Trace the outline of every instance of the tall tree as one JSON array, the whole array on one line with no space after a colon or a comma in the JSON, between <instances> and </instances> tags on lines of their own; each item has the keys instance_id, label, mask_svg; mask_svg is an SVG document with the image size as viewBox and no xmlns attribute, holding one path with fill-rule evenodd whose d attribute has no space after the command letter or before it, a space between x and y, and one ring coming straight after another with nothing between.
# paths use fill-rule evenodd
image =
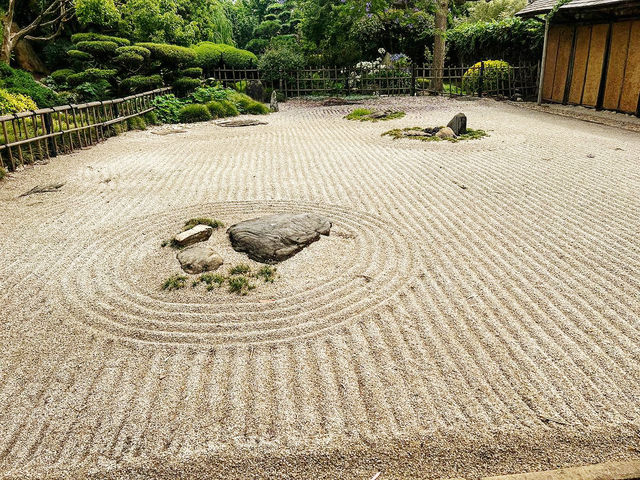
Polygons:
<instances>
[{"instance_id":1,"label":"tall tree","mask_svg":"<svg viewBox=\"0 0 640 480\"><path fill-rule=\"evenodd\" d=\"M435 25L435 31L433 53L432 74L434 78L433 88L437 91L443 91L443 76L445 61L445 55L446 45L445 43L449 8L449 4L448 0L436 0Z\"/></svg>"},{"instance_id":2,"label":"tall tree","mask_svg":"<svg viewBox=\"0 0 640 480\"><path fill-rule=\"evenodd\" d=\"M20 40L24 39L28 40L47 41L51 40L61 33L65 23L69 21L74 15L74 8L72 0L52 0L40 3L41 7L35 14L28 25L21 27L15 25L14 20L16 13L16 5L19 0L8 0L8 4L5 15L2 16L2 25L3 33L2 44L0 48L0 60L6 63L10 62L12 52ZM25 6L25 2L21 2L21 6Z\"/></svg>"}]
</instances>

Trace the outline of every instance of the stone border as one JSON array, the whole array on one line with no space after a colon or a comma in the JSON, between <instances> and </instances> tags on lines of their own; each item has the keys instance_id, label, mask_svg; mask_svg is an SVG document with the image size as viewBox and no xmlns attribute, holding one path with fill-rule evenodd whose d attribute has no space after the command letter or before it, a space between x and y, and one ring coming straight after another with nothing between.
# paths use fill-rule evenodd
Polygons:
<instances>
[{"instance_id":1,"label":"stone border","mask_svg":"<svg viewBox=\"0 0 640 480\"><path fill-rule=\"evenodd\" d=\"M628 460L630 461L608 462L604 463L552 470L508 475L503 475L487 477L483 477L482 480L633 480L640 479L640 460Z\"/></svg>"}]
</instances>

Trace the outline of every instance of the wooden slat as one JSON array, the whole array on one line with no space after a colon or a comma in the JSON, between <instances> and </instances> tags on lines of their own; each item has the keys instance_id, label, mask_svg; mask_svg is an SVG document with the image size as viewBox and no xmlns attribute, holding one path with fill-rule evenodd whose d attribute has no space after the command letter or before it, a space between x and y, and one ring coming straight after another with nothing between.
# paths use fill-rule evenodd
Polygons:
<instances>
[{"instance_id":1,"label":"wooden slat","mask_svg":"<svg viewBox=\"0 0 640 480\"><path fill-rule=\"evenodd\" d=\"M578 27L576 35L575 49L573 67L573 73L569 95L568 102L574 104L580 104L582 101L582 94L584 86L590 47L591 33L592 27L588 25Z\"/></svg>"},{"instance_id":2,"label":"wooden slat","mask_svg":"<svg viewBox=\"0 0 640 480\"><path fill-rule=\"evenodd\" d=\"M603 104L603 108L614 110L618 109L625 71L631 22L627 21L624 22L617 22L612 25L611 44Z\"/></svg>"},{"instance_id":3,"label":"wooden slat","mask_svg":"<svg viewBox=\"0 0 640 480\"><path fill-rule=\"evenodd\" d=\"M619 110L629 113L636 113L640 96L640 20L637 20L632 23L630 34L629 48L624 79L619 107Z\"/></svg>"},{"instance_id":4,"label":"wooden slat","mask_svg":"<svg viewBox=\"0 0 640 480\"><path fill-rule=\"evenodd\" d=\"M544 100L552 100L553 87L554 81L556 60L560 35L561 27L557 26L552 26L549 30L547 44L547 51L545 65L545 71L543 85L543 94L542 96Z\"/></svg>"},{"instance_id":5,"label":"wooden slat","mask_svg":"<svg viewBox=\"0 0 640 480\"><path fill-rule=\"evenodd\" d=\"M583 105L592 106L596 106L602 73L604 57L609 26L608 24L598 24L592 26L591 42L590 51L585 80L582 102Z\"/></svg>"},{"instance_id":6,"label":"wooden slat","mask_svg":"<svg viewBox=\"0 0 640 480\"><path fill-rule=\"evenodd\" d=\"M569 63L573 41L574 27L572 26L561 26L559 32L558 46L556 58L555 72L551 99L556 102L563 102L567 81L567 75L569 68Z\"/></svg>"}]
</instances>

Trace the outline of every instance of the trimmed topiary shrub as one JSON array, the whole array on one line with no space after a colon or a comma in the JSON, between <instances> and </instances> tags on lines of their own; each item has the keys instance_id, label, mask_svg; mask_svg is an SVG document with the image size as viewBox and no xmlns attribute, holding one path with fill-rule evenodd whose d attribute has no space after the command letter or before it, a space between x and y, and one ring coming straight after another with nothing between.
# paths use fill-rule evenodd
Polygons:
<instances>
[{"instance_id":1,"label":"trimmed topiary shrub","mask_svg":"<svg viewBox=\"0 0 640 480\"><path fill-rule=\"evenodd\" d=\"M158 88L163 85L163 80L161 76L156 74L148 76L142 75L135 75L123 80L120 86L122 91L126 93L140 93Z\"/></svg>"},{"instance_id":2,"label":"trimmed topiary shrub","mask_svg":"<svg viewBox=\"0 0 640 480\"><path fill-rule=\"evenodd\" d=\"M72 34L71 39L72 43L76 44L81 42L90 41L106 41L116 43L119 47L131 45L131 43L128 39L96 33L77 33L73 35Z\"/></svg>"},{"instance_id":3,"label":"trimmed topiary shrub","mask_svg":"<svg viewBox=\"0 0 640 480\"><path fill-rule=\"evenodd\" d=\"M221 45L210 42L202 42L193 47L193 50L196 55L194 62L197 66L201 67L205 72L210 72L211 70L220 66L222 59L222 50Z\"/></svg>"},{"instance_id":4,"label":"trimmed topiary shrub","mask_svg":"<svg viewBox=\"0 0 640 480\"><path fill-rule=\"evenodd\" d=\"M244 94L238 93L234 93L230 100L234 102L237 108L240 113L255 114L265 114L269 113L269 108L265 105L260 102L256 101L252 99L248 96Z\"/></svg>"},{"instance_id":5,"label":"trimmed topiary shrub","mask_svg":"<svg viewBox=\"0 0 640 480\"><path fill-rule=\"evenodd\" d=\"M254 38L248 42L245 46L246 50L250 51L257 55L264 53L269 45L269 40L260 38Z\"/></svg>"},{"instance_id":6,"label":"trimmed topiary shrub","mask_svg":"<svg viewBox=\"0 0 640 480\"><path fill-rule=\"evenodd\" d=\"M178 115L180 122L186 123L190 123L211 120L212 117L211 114L205 105L199 104L190 104L182 107L179 111Z\"/></svg>"},{"instance_id":7,"label":"trimmed topiary shrub","mask_svg":"<svg viewBox=\"0 0 640 480\"><path fill-rule=\"evenodd\" d=\"M63 69L57 70L51 73L50 76L57 85L62 85L67 83L67 77L75 73L74 70L66 68L68 69Z\"/></svg>"},{"instance_id":8,"label":"trimmed topiary shrub","mask_svg":"<svg viewBox=\"0 0 640 480\"><path fill-rule=\"evenodd\" d=\"M76 44L76 49L84 52L88 53L94 57L99 58L105 58L115 54L115 52L118 46L115 42L107 41L83 41Z\"/></svg>"},{"instance_id":9,"label":"trimmed topiary shrub","mask_svg":"<svg viewBox=\"0 0 640 480\"><path fill-rule=\"evenodd\" d=\"M506 62L499 60L488 60L484 62L482 85L483 92L498 93L502 90L507 90L510 70L510 65ZM462 87L463 91L470 93L479 91L480 87L480 78L482 62L478 62L467 70L463 76L462 83Z\"/></svg>"},{"instance_id":10,"label":"trimmed topiary shrub","mask_svg":"<svg viewBox=\"0 0 640 480\"><path fill-rule=\"evenodd\" d=\"M183 77L198 78L198 79L202 77L203 73L203 69L199 67L192 67L182 70L180 73Z\"/></svg>"},{"instance_id":11,"label":"trimmed topiary shrub","mask_svg":"<svg viewBox=\"0 0 640 480\"><path fill-rule=\"evenodd\" d=\"M60 104L60 99L56 93L51 89L34 80L34 78L27 72L22 70L14 69L5 63L0 62L0 87L5 89L12 94L21 94L31 98L37 104L38 108L45 108L54 106Z\"/></svg>"},{"instance_id":12,"label":"trimmed topiary shrub","mask_svg":"<svg viewBox=\"0 0 640 480\"><path fill-rule=\"evenodd\" d=\"M255 67L257 64L258 60L255 54L249 51L236 48L227 45L222 51L222 63L228 67L239 69L243 69Z\"/></svg>"},{"instance_id":13,"label":"trimmed topiary shrub","mask_svg":"<svg viewBox=\"0 0 640 480\"><path fill-rule=\"evenodd\" d=\"M145 60L142 56L132 52L126 52L118 55L113 59L113 62L119 65L122 69L129 70L135 70L144 64Z\"/></svg>"},{"instance_id":14,"label":"trimmed topiary shrub","mask_svg":"<svg viewBox=\"0 0 640 480\"><path fill-rule=\"evenodd\" d=\"M211 114L214 118L222 118L236 116L239 114L238 110L233 103L226 100L215 100L207 103L206 105Z\"/></svg>"},{"instance_id":15,"label":"trimmed topiary shrub","mask_svg":"<svg viewBox=\"0 0 640 480\"><path fill-rule=\"evenodd\" d=\"M83 62L91 60L93 58L92 55L86 52L78 50L69 50L67 53L70 58L75 61L79 62Z\"/></svg>"},{"instance_id":16,"label":"trimmed topiary shrub","mask_svg":"<svg viewBox=\"0 0 640 480\"><path fill-rule=\"evenodd\" d=\"M181 77L173 82L173 87L178 95L185 95L193 91L201 85L201 80L196 78L185 77Z\"/></svg>"},{"instance_id":17,"label":"trimmed topiary shrub","mask_svg":"<svg viewBox=\"0 0 640 480\"><path fill-rule=\"evenodd\" d=\"M112 69L106 69L90 68L82 72L73 74L67 77L67 81L69 85L74 86L79 85L86 82L95 82L99 80L105 80L109 81L115 78L118 72Z\"/></svg>"},{"instance_id":18,"label":"trimmed topiary shrub","mask_svg":"<svg viewBox=\"0 0 640 480\"><path fill-rule=\"evenodd\" d=\"M164 68L175 68L190 65L196 60L196 54L192 49L175 45L152 43L138 43L136 46L144 47L150 51L152 60L159 60Z\"/></svg>"},{"instance_id":19,"label":"trimmed topiary shrub","mask_svg":"<svg viewBox=\"0 0 640 480\"><path fill-rule=\"evenodd\" d=\"M143 57L145 60L149 60L151 56L150 50L146 48L138 46L124 46L118 48L115 53L118 55L133 53Z\"/></svg>"},{"instance_id":20,"label":"trimmed topiary shrub","mask_svg":"<svg viewBox=\"0 0 640 480\"><path fill-rule=\"evenodd\" d=\"M5 115L24 111L35 110L38 108L35 102L30 97L20 94L13 94L2 88L0 88L0 115Z\"/></svg>"}]
</instances>

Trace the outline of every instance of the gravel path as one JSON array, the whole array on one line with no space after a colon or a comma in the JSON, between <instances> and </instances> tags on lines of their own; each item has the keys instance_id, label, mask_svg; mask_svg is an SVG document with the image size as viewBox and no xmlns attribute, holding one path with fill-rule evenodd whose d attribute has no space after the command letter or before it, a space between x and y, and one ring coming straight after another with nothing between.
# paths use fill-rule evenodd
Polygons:
<instances>
[{"instance_id":1,"label":"gravel path","mask_svg":"<svg viewBox=\"0 0 640 480\"><path fill-rule=\"evenodd\" d=\"M0 478L365 478L438 478L519 472L640 456L640 135L485 100L466 102L434 98L405 98L369 102L408 111L406 118L371 124L342 119L353 107L311 107L291 102L267 119L268 125L228 129L204 122L172 136L134 131L100 145L12 175L0 184ZM316 211L335 222L331 234L279 266L280 278L244 296L189 287L176 292L161 292L162 281L180 270L173 250L159 246L193 216L215 217L228 225L266 213ZM392 140L379 134L394 127L443 125L458 111L467 113L470 127L487 129L489 138L459 143ZM231 250L222 229L210 239L228 264L252 261ZM52 183L66 183L58 192L19 197L32 187Z\"/></svg>"}]
</instances>

